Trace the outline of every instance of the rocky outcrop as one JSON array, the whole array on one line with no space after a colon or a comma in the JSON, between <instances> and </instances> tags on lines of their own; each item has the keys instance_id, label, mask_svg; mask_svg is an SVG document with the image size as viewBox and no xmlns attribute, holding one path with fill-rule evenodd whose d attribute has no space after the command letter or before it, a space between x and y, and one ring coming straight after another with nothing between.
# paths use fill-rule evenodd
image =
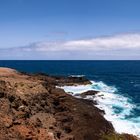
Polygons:
<instances>
[{"instance_id":1,"label":"rocky outcrop","mask_svg":"<svg viewBox=\"0 0 140 140\"><path fill-rule=\"evenodd\" d=\"M96 91L91 90L84 92L79 95L83 98L85 98L90 95L92 96L97 94L99 92L97 91Z\"/></svg>"},{"instance_id":2,"label":"rocky outcrop","mask_svg":"<svg viewBox=\"0 0 140 140\"><path fill-rule=\"evenodd\" d=\"M58 77L41 74L32 75L20 73L14 70L10 69L6 69L2 68L0 71L0 134L0 140L106 140L114 134L117 135L114 131L112 124L104 119L103 114L104 112L95 107L93 102L86 100L81 99L77 99L72 96L65 93L63 89L56 88L56 85L71 85L86 84L91 82L86 79L83 76L81 80L80 77ZM124 140L132 140L137 139L132 136L126 135ZM90 92L83 93L82 96L97 94L94 92L88 91Z\"/></svg>"}]
</instances>

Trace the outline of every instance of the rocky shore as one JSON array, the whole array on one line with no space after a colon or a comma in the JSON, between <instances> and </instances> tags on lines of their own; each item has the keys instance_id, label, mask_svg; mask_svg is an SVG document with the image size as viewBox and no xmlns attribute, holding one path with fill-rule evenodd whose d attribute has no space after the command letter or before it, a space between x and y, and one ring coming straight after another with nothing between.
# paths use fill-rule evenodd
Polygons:
<instances>
[{"instance_id":1,"label":"rocky shore","mask_svg":"<svg viewBox=\"0 0 140 140\"><path fill-rule=\"evenodd\" d=\"M103 116L104 112L100 110L94 106L94 102L82 99L78 99L72 96L67 94L63 89L58 88L58 86L69 85L77 85L90 84L90 81L83 77L63 77L51 76L43 74L30 74L17 72L16 70L5 68L0 68L0 140L135 140L139 139L134 136L126 134L116 134L113 127L111 123L105 120ZM90 91L81 94L81 96L84 96L98 93Z\"/></svg>"}]
</instances>

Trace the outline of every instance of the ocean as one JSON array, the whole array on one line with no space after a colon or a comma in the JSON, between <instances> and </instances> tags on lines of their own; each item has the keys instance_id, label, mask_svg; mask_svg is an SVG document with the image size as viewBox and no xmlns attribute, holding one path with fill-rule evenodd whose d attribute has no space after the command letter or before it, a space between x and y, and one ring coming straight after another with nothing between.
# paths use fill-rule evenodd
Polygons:
<instances>
[{"instance_id":1,"label":"ocean","mask_svg":"<svg viewBox=\"0 0 140 140\"><path fill-rule=\"evenodd\" d=\"M65 91L69 92L73 92L76 96L82 92L89 90L96 90L100 93L94 97L88 96L87 98L91 100L96 100L98 104L97 107L101 109L105 110L105 118L110 121L111 121L116 131L120 133L127 133L136 135L140 137L140 61L4 61L0 60L0 67L8 67L16 69L20 71L32 73L44 73L52 75L62 75L66 76L73 75L84 75L92 81L92 85L80 86L75 87L71 86L72 87L66 87L68 86L63 87Z\"/></svg>"}]
</instances>

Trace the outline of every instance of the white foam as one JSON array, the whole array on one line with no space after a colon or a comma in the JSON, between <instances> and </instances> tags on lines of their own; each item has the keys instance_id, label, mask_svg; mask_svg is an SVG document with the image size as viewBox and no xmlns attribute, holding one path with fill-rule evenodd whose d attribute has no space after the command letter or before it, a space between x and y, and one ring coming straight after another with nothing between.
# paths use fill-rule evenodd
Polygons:
<instances>
[{"instance_id":1,"label":"white foam","mask_svg":"<svg viewBox=\"0 0 140 140\"><path fill-rule=\"evenodd\" d=\"M87 85L73 86L65 86L60 88L63 88L67 93L71 94L72 92L74 96L78 97L79 94L85 92L89 90L95 90L100 92L94 96L87 96L87 99L94 100L98 103L96 106L101 109L105 111L105 113L104 117L113 124L114 128L115 128L116 132L121 133L126 133L135 135L139 137L140 137L140 117L134 118L127 118L125 117L131 115L132 111L135 107L136 106L129 102L128 98L118 94L116 94L117 90L116 88L112 86L108 86L102 82L98 82L92 81L92 84ZM118 108L119 112L116 112L115 109Z\"/></svg>"},{"instance_id":2,"label":"white foam","mask_svg":"<svg viewBox=\"0 0 140 140\"><path fill-rule=\"evenodd\" d=\"M86 75L71 75L68 77L76 77L81 78L79 77L84 77Z\"/></svg>"}]
</instances>

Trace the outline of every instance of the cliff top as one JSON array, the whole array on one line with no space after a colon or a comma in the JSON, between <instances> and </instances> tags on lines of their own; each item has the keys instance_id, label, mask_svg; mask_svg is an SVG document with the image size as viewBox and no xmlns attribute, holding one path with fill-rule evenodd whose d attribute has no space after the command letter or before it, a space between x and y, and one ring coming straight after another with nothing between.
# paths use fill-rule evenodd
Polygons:
<instances>
[{"instance_id":1,"label":"cliff top","mask_svg":"<svg viewBox=\"0 0 140 140\"><path fill-rule=\"evenodd\" d=\"M10 68L0 67L0 76L5 76L16 75L18 72L15 70Z\"/></svg>"}]
</instances>

